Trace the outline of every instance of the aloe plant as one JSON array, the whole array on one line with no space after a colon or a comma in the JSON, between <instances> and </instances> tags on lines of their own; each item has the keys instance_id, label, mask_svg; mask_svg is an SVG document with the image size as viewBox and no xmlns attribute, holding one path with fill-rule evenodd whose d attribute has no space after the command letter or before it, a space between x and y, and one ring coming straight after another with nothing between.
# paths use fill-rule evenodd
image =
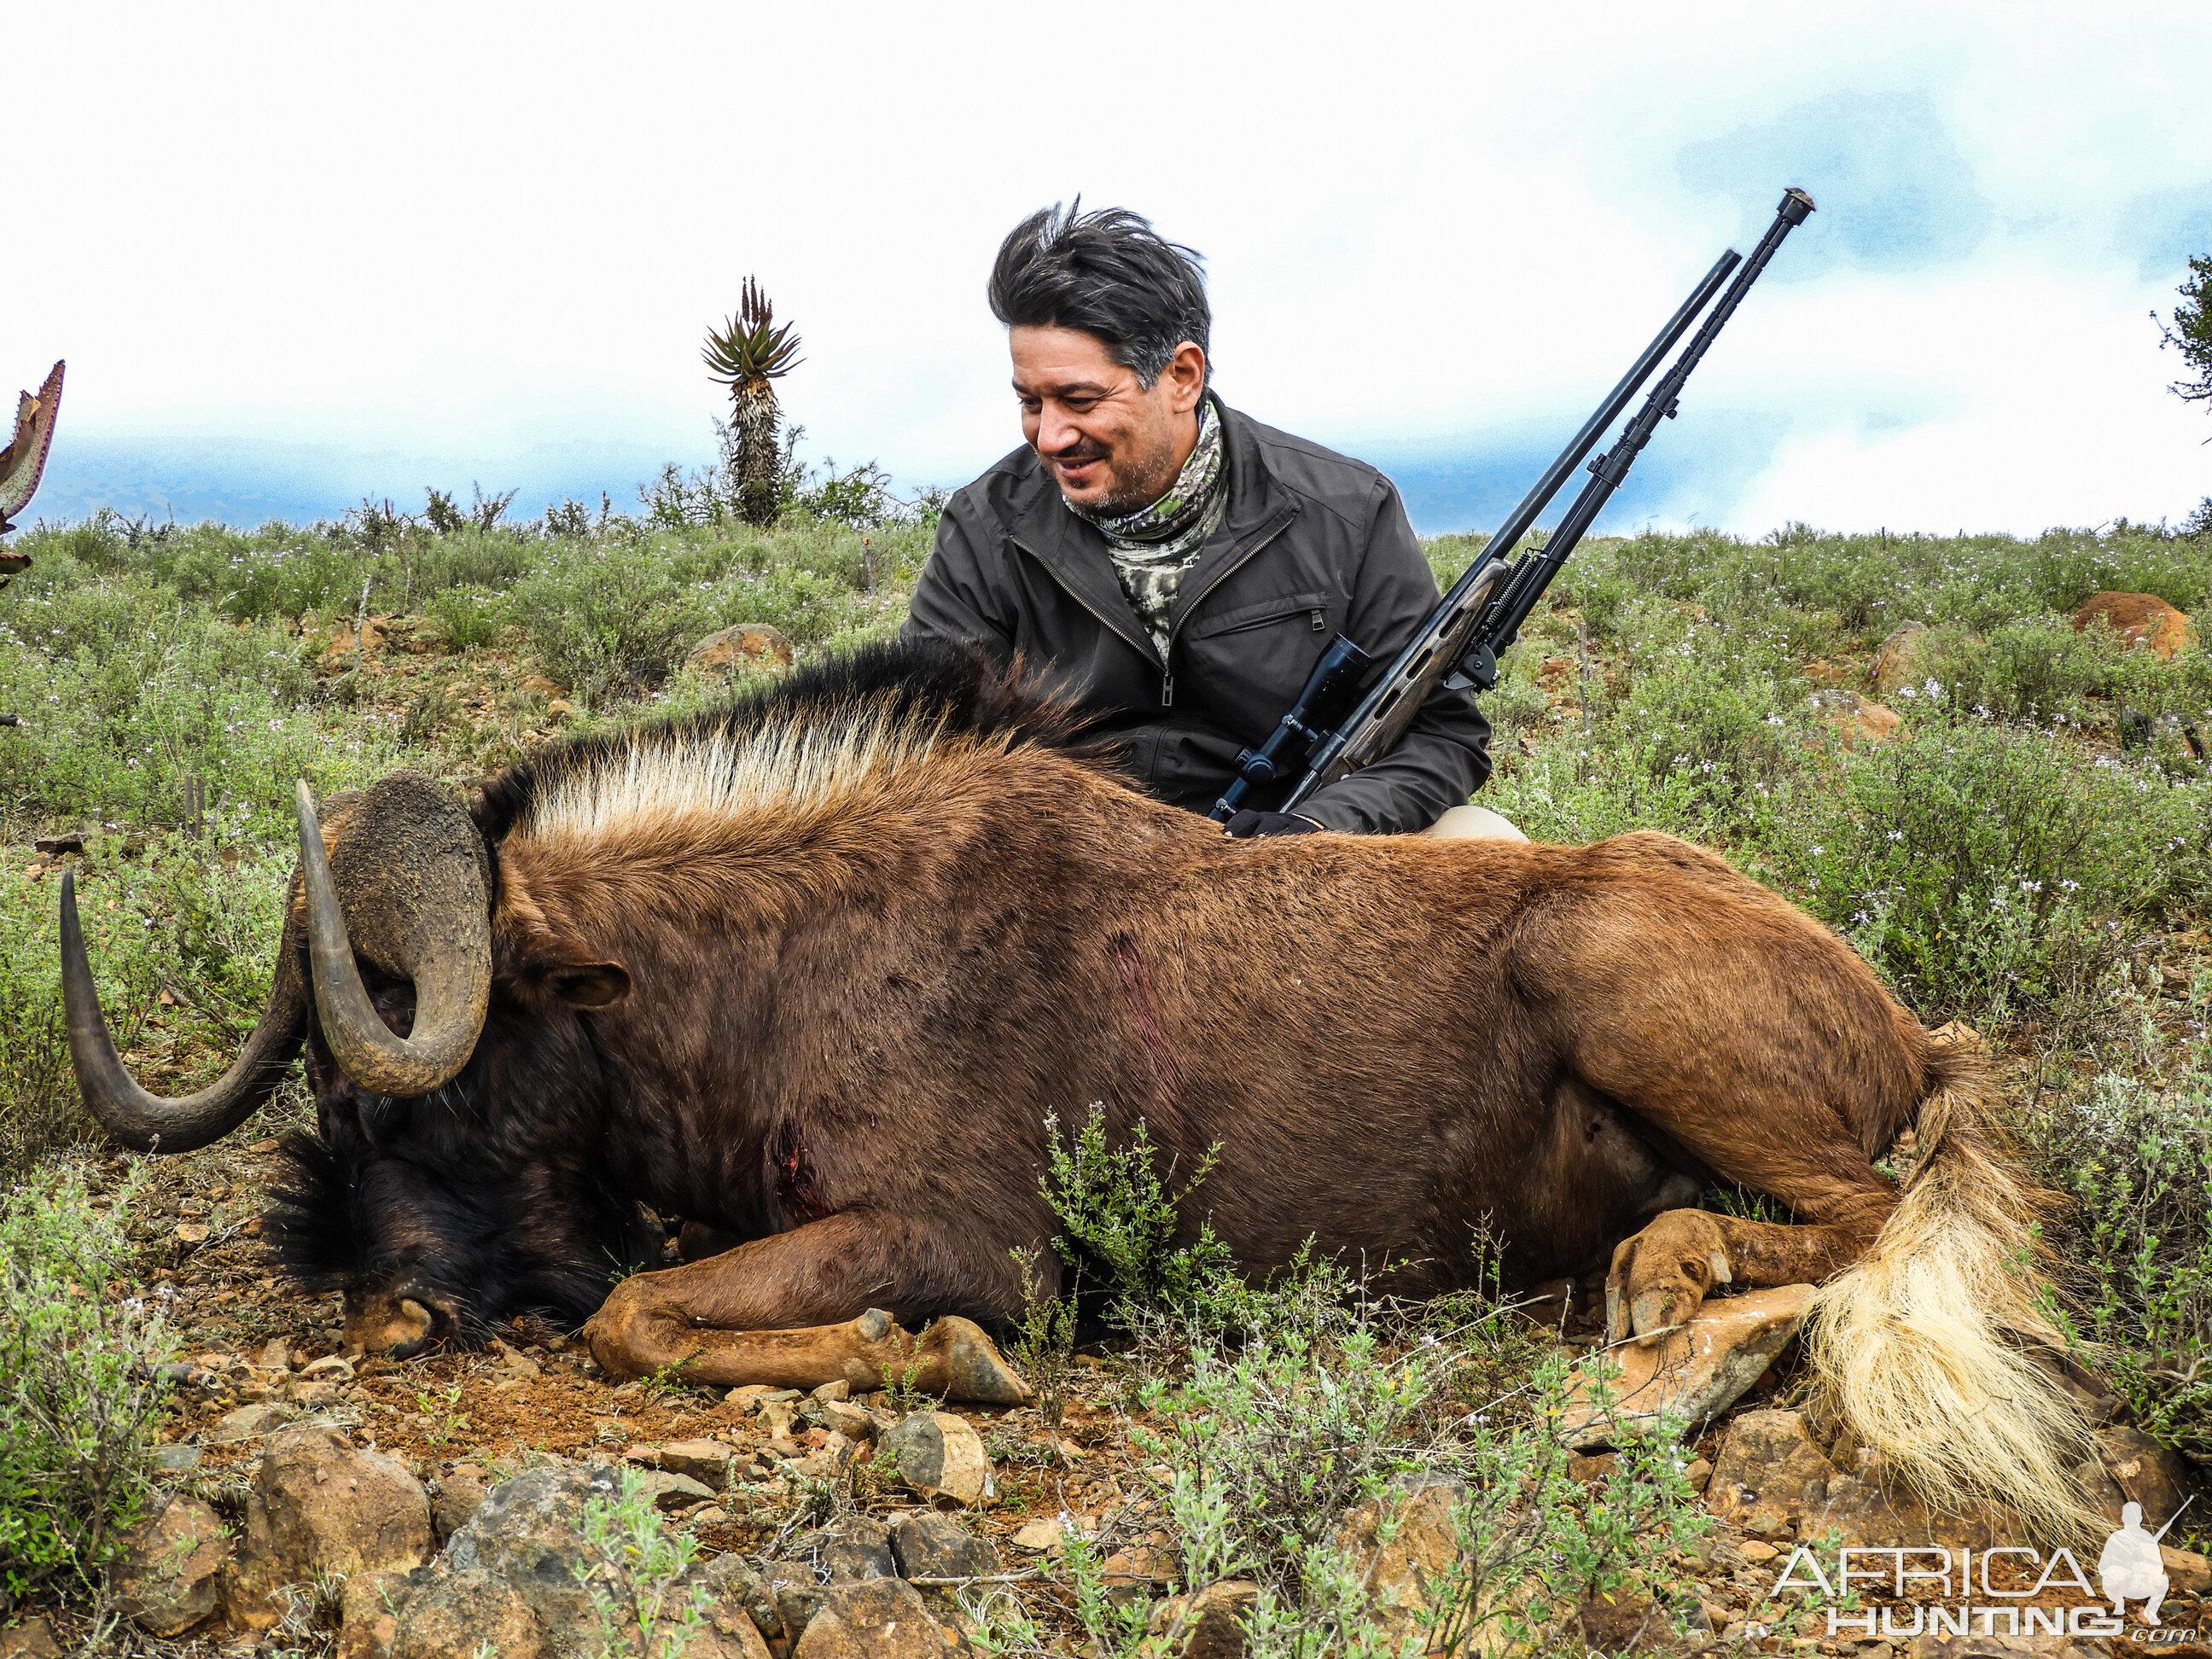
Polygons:
<instances>
[{"instance_id":1,"label":"aloe plant","mask_svg":"<svg viewBox=\"0 0 2212 1659\"><path fill-rule=\"evenodd\" d=\"M733 403L737 473L741 509L748 523L771 526L781 507L781 412L773 383L798 365L799 343L790 323L775 324L772 304L750 275L743 286L739 313L708 336L702 356L716 380L727 386Z\"/></svg>"}]
</instances>

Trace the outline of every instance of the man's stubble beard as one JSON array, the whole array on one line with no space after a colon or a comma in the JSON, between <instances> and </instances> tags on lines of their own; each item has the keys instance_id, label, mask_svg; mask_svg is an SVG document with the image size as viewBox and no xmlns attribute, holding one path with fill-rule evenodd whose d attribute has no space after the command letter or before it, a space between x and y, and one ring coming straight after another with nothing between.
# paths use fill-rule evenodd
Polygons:
<instances>
[{"instance_id":1,"label":"man's stubble beard","mask_svg":"<svg viewBox=\"0 0 2212 1659\"><path fill-rule=\"evenodd\" d=\"M1114 489L1095 503L1085 504L1085 511L1103 517L1121 517L1148 508L1171 488L1179 471L1174 459L1176 439L1172 426L1158 442L1132 459L1133 464L1127 470L1133 481Z\"/></svg>"}]
</instances>

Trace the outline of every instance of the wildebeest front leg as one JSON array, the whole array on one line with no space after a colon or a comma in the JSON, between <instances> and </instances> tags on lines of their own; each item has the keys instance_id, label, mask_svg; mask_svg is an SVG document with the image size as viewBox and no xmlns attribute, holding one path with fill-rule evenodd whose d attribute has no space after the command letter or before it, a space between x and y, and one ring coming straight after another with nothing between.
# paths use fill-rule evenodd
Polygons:
<instances>
[{"instance_id":1,"label":"wildebeest front leg","mask_svg":"<svg viewBox=\"0 0 2212 1659\"><path fill-rule=\"evenodd\" d=\"M1699 1210L1683 1209L1664 1212L1614 1249L1607 1286L1607 1340L1619 1341L1632 1335L1647 1344L1688 1318L1715 1285L1741 1282L1757 1286L1820 1282L1857 1258L1871 1241L1878 1224L1787 1225L1749 1220Z\"/></svg>"},{"instance_id":2,"label":"wildebeest front leg","mask_svg":"<svg viewBox=\"0 0 2212 1659\"><path fill-rule=\"evenodd\" d=\"M980 1328L963 1316L938 1317L917 1337L899 1328L899 1317L920 1322L939 1307L991 1305L998 1285L973 1283L961 1270L964 1253L921 1231L879 1216L836 1215L681 1267L635 1276L617 1285L584 1332L597 1361L611 1375L626 1377L666 1370L687 1382L724 1387L756 1383L810 1389L838 1381L870 1389L911 1375L916 1389L950 1398L997 1404L1020 1404L1031 1392Z\"/></svg>"}]
</instances>

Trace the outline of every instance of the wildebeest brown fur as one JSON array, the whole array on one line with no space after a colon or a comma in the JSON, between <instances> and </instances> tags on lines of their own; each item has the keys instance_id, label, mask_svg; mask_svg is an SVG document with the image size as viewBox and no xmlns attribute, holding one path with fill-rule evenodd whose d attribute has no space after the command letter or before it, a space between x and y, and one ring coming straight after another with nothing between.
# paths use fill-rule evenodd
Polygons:
<instances>
[{"instance_id":1,"label":"wildebeest brown fur","mask_svg":"<svg viewBox=\"0 0 2212 1659\"><path fill-rule=\"evenodd\" d=\"M1935 1044L1845 945L1713 854L1661 834L1581 847L1325 835L1231 842L1210 822L1138 796L1017 678L942 658L884 648L720 715L567 745L494 781L473 810L490 862L490 1012L467 1069L418 1103L357 1088L309 1031L324 1133L287 1223L312 1258L324 1208L350 1215L352 1325L366 1341L502 1311L489 1261L520 1231L540 1258L607 1249L622 1203L635 1200L745 1241L711 1259L622 1279L587 1328L600 1362L619 1374L674 1366L701 1382L817 1380L897 1339L860 1316L1012 1316L1023 1293L1012 1249L1044 1247L1057 1224L1040 1188L1049 1115L1069 1123L1097 1103L1121 1141L1139 1125L1185 1170L1218 1150L1182 1217L1187 1236L1206 1221L1250 1273L1280 1268L1301 1246L1388 1269L1387 1287L1413 1296L1474 1283L1478 1229L1493 1236L1520 1285L1610 1266L1615 1328L1645 1337L1684 1318L1716 1281L1770 1285L1844 1275L1829 1297L1862 1330L1893 1318L1904 1346L1972 1395L2037 1386L1992 1336L1961 1368L1954 1331L1922 1341L1881 1238L1899 1194L1871 1161L1933 1099L1978 1186L1913 1235L1922 1252L1994 1236L2033 1202L1978 1134L1972 1063ZM1774 1197L1798 1218L1784 1226L1687 1208L1716 1176ZM386 1024L408 1029L410 987L355 934ZM325 833L349 919L380 903L378 870L345 871L346 831ZM994 1355L960 1343L942 1355L945 1387L1005 1388ZM1985 1285L1973 1318L2042 1333L2027 1297ZM1935 1384L1885 1374L1859 1396L1908 1416Z\"/></svg>"}]
</instances>

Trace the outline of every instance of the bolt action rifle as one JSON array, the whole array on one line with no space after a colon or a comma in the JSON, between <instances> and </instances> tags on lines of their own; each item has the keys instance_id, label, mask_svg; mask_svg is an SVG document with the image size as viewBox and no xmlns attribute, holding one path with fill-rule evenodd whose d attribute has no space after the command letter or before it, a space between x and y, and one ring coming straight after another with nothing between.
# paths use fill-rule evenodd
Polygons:
<instances>
[{"instance_id":1,"label":"bolt action rifle","mask_svg":"<svg viewBox=\"0 0 2212 1659\"><path fill-rule=\"evenodd\" d=\"M1494 554L1480 558L1455 581L1414 637L1369 685L1374 657L1340 633L1323 653L1296 703L1260 748L1240 753L1237 774L1210 814L1225 823L1254 793L1303 768L1303 774L1276 810L1290 812L1311 794L1388 755L1436 688L1488 690L1497 684L1497 662L1662 420L1675 416L1682 386L1789 233L1815 210L1810 196L1794 187L1784 193L1775 219L1747 261L1729 249L1488 543L1510 553L1730 276L1735 281L1613 447L1588 467L1592 475L1546 544L1510 563Z\"/></svg>"}]
</instances>

